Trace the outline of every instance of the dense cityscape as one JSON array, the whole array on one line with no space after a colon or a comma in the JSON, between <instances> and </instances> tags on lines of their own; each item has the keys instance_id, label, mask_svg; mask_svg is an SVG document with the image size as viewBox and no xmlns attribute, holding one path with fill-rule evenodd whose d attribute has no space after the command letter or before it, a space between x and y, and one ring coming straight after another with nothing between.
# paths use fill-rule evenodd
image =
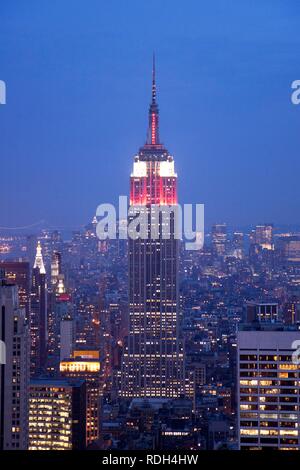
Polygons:
<instances>
[{"instance_id":1,"label":"dense cityscape","mask_svg":"<svg viewBox=\"0 0 300 470\"><path fill-rule=\"evenodd\" d=\"M300 366L293 356L300 340L300 231L281 228L266 221L245 229L227 227L224 222L206 228L203 249L187 250L184 242L174 238L174 224L171 219L171 238L164 239L161 232L163 223L159 222L157 239L99 239L97 232L98 219L95 215L86 226L70 234L58 230L42 228L34 233L0 233L0 254L1 348L7 354L1 365L0 449L5 450L175 450L300 449ZM148 217L151 206L171 207L177 204L177 178L173 159L160 140L154 64L147 139L134 158L130 187L130 206L142 205ZM145 229L149 236L149 219Z\"/></svg>"}]
</instances>

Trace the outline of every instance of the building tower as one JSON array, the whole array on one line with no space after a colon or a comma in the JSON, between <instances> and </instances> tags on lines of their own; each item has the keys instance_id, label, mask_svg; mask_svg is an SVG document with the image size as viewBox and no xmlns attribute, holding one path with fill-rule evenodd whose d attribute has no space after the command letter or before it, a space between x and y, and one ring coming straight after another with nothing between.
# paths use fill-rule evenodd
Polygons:
<instances>
[{"instance_id":1,"label":"building tower","mask_svg":"<svg viewBox=\"0 0 300 470\"><path fill-rule=\"evenodd\" d=\"M212 227L212 252L215 256L219 256L221 257L225 255L226 254L227 236L227 228L225 223L221 223L223 224L214 224Z\"/></svg>"},{"instance_id":2,"label":"building tower","mask_svg":"<svg viewBox=\"0 0 300 470\"><path fill-rule=\"evenodd\" d=\"M126 397L177 397L183 392L184 378L183 348L179 337L178 306L178 240L175 236L175 211L177 204L177 176L174 169L174 160L160 141L159 134L159 113L156 98L155 63L153 59L152 98L149 110L149 120L147 140L135 158L130 183L130 196L129 223L133 222L135 210L145 216L140 226L140 236L135 239L129 236L129 333L124 349L121 378L121 396ZM156 235L151 231L152 208L159 208L159 217L155 227ZM164 236L165 217L169 217L169 238Z\"/></svg>"},{"instance_id":3,"label":"building tower","mask_svg":"<svg viewBox=\"0 0 300 470\"><path fill-rule=\"evenodd\" d=\"M297 346L300 341L300 333L298 329L268 322L249 325L242 325L238 334L238 366L237 371L238 433L239 449L244 450L300 450L300 433L299 429L300 417L299 397L300 393L299 371L300 367L299 360L299 350Z\"/></svg>"},{"instance_id":4,"label":"building tower","mask_svg":"<svg viewBox=\"0 0 300 470\"><path fill-rule=\"evenodd\" d=\"M29 374L29 336L27 324L25 318L25 309L19 307L19 299L17 286L10 283L4 277L4 271L0 269L0 341L1 345L0 368L0 450L26 450L28 445L28 396Z\"/></svg>"},{"instance_id":5,"label":"building tower","mask_svg":"<svg viewBox=\"0 0 300 470\"><path fill-rule=\"evenodd\" d=\"M86 444L88 445L99 438L99 408L101 388L101 377L99 351L97 350L74 350L71 358L62 360L60 363L60 374L65 377L76 379L82 379L86 385Z\"/></svg>"},{"instance_id":6,"label":"building tower","mask_svg":"<svg viewBox=\"0 0 300 470\"><path fill-rule=\"evenodd\" d=\"M47 322L46 281L46 273L43 260L40 241L38 241L34 266L32 272L31 299L30 325L31 347L31 376L39 374L43 371L45 365L46 359Z\"/></svg>"},{"instance_id":7,"label":"building tower","mask_svg":"<svg viewBox=\"0 0 300 470\"><path fill-rule=\"evenodd\" d=\"M52 451L73 450L84 450L86 444L85 440L86 402L86 389L84 380L69 380L65 378L41 378L31 379L29 391L29 414L28 418L29 426L29 450L48 450Z\"/></svg>"},{"instance_id":8,"label":"building tower","mask_svg":"<svg viewBox=\"0 0 300 470\"><path fill-rule=\"evenodd\" d=\"M61 253L57 251L55 251L52 253L51 264L51 284L54 289L55 289L56 285L57 285L59 276L61 273Z\"/></svg>"},{"instance_id":9,"label":"building tower","mask_svg":"<svg viewBox=\"0 0 300 470\"><path fill-rule=\"evenodd\" d=\"M25 261L4 261L0 263L0 269L4 269L5 273L5 278L7 279L8 283L16 285L18 287L19 303L20 308L25 308L26 320L29 321L30 307L30 266L29 262Z\"/></svg>"}]
</instances>

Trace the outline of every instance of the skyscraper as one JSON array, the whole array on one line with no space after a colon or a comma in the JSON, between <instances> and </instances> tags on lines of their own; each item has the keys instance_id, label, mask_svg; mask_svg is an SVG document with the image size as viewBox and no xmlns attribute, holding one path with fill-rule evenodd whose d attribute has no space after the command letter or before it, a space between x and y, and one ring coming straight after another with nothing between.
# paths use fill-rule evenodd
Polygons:
<instances>
[{"instance_id":1,"label":"skyscraper","mask_svg":"<svg viewBox=\"0 0 300 470\"><path fill-rule=\"evenodd\" d=\"M260 252L265 250L270 251L274 250L273 229L273 224L265 224L261 225L256 225L255 230L251 231L249 238L250 243L249 252L252 256Z\"/></svg>"},{"instance_id":2,"label":"skyscraper","mask_svg":"<svg viewBox=\"0 0 300 470\"><path fill-rule=\"evenodd\" d=\"M42 255L42 248L39 240L37 247L35 261L32 273L31 298L30 325L31 347L31 375L33 376L42 372L45 365L46 357L47 322L46 307L46 273Z\"/></svg>"},{"instance_id":3,"label":"skyscraper","mask_svg":"<svg viewBox=\"0 0 300 470\"><path fill-rule=\"evenodd\" d=\"M16 286L10 284L4 278L4 272L0 270L0 339L5 345L6 358L0 366L0 450L23 450L27 449L28 436L27 427L28 401L29 367L29 345L28 328L25 319L25 310L19 307L18 291Z\"/></svg>"},{"instance_id":4,"label":"skyscraper","mask_svg":"<svg viewBox=\"0 0 300 470\"><path fill-rule=\"evenodd\" d=\"M129 237L129 335L126 343L122 362L121 387L121 395L125 397L176 397L182 393L184 385L184 374L183 351L179 336L178 307L178 241L175 236L175 210L177 203L177 175L174 169L174 160L159 139L159 114L156 97L155 64L153 60L152 99L149 110L149 120L147 140L134 159L133 172L131 176L129 223L134 219L134 209L138 207L138 212L146 215L146 222L140 226L141 236L135 239ZM156 225L157 236L153 236L151 229L151 210L154 206L160 209L159 221ZM169 217L169 238L163 236L164 218L172 208Z\"/></svg>"},{"instance_id":5,"label":"skyscraper","mask_svg":"<svg viewBox=\"0 0 300 470\"><path fill-rule=\"evenodd\" d=\"M300 365L293 362L294 342L300 340L300 333L297 329L285 328L281 325L267 323L257 325L244 325L238 333L238 430L239 446L241 450L262 449L299 450L300 441L299 432L300 415L299 406L299 396L300 392L299 373Z\"/></svg>"},{"instance_id":6,"label":"skyscraper","mask_svg":"<svg viewBox=\"0 0 300 470\"><path fill-rule=\"evenodd\" d=\"M81 380L38 378L40 379L32 379L30 383L29 404L29 450L81 450L85 449L85 426L86 404L86 393L85 382Z\"/></svg>"},{"instance_id":7,"label":"skyscraper","mask_svg":"<svg viewBox=\"0 0 300 470\"><path fill-rule=\"evenodd\" d=\"M55 288L58 282L58 278L61 273L61 253L57 251L55 251L52 253L51 264L51 284L53 288Z\"/></svg>"},{"instance_id":8,"label":"skyscraper","mask_svg":"<svg viewBox=\"0 0 300 470\"><path fill-rule=\"evenodd\" d=\"M99 351L95 350L75 350L73 353L72 358L66 359L60 362L60 371L61 375L71 378L76 378L84 380L86 384L86 440L87 446L99 438L99 404L101 389L101 376L99 355Z\"/></svg>"},{"instance_id":9,"label":"skyscraper","mask_svg":"<svg viewBox=\"0 0 300 470\"><path fill-rule=\"evenodd\" d=\"M3 261L0 265L0 270L2 267L5 271L5 276L9 283L16 285L18 288L19 301L19 305L21 308L25 308L26 319L28 320L30 311L30 266L29 262L25 261Z\"/></svg>"},{"instance_id":10,"label":"skyscraper","mask_svg":"<svg viewBox=\"0 0 300 470\"><path fill-rule=\"evenodd\" d=\"M225 223L221 223L223 224L214 224L212 228L212 253L217 256L224 256L226 252L227 236L227 227Z\"/></svg>"}]
</instances>

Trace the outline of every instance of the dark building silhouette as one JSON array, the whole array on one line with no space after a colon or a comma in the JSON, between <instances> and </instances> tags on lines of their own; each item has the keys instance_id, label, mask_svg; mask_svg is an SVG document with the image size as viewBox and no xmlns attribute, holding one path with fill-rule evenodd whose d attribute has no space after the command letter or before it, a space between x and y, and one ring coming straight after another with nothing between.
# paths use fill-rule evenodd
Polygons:
<instances>
[{"instance_id":1,"label":"dark building silhouette","mask_svg":"<svg viewBox=\"0 0 300 470\"><path fill-rule=\"evenodd\" d=\"M25 309L26 319L29 319L30 307L30 266L29 262L25 261L2 261L0 264L0 269L4 269L5 273L5 277L9 283L16 285L18 287L19 305L20 307Z\"/></svg>"},{"instance_id":2,"label":"dark building silhouette","mask_svg":"<svg viewBox=\"0 0 300 470\"><path fill-rule=\"evenodd\" d=\"M31 294L30 326L31 348L31 355L30 353L31 361L31 376L37 375L43 372L45 366L46 360L47 317L47 306L46 277L46 273L43 261L41 244L38 242L34 266L32 271Z\"/></svg>"}]
</instances>

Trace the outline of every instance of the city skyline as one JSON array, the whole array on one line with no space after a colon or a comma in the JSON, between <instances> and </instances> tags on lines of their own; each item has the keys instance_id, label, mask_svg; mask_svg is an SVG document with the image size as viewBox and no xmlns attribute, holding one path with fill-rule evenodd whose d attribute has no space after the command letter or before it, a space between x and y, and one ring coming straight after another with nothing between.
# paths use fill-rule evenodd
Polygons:
<instances>
[{"instance_id":1,"label":"city skyline","mask_svg":"<svg viewBox=\"0 0 300 470\"><path fill-rule=\"evenodd\" d=\"M196 2L184 4L177 0L144 4L136 0L104 2L60 1L18 0L1 4L0 53L1 200L0 209L0 453L5 450L32 451L89 450L101 464L195 464L206 451L300 450L300 297L299 144L300 81L297 77L300 7L281 0Z\"/></svg>"},{"instance_id":2,"label":"city skyline","mask_svg":"<svg viewBox=\"0 0 300 470\"><path fill-rule=\"evenodd\" d=\"M29 225L43 219L50 225L72 227L85 224L94 215L97 205L103 202L115 203L119 194L126 194L129 167L125 156L132 154L144 131L145 123L144 109L147 104L151 54L154 49L157 54L160 104L164 114L163 133L165 140L173 143L170 152L175 154L182 181L178 188L181 202L205 203L207 226L217 221L225 221L230 225L256 224L272 221L278 224L291 224L296 220L299 197L296 178L300 163L297 157L299 108L291 103L291 83L298 78L297 57L299 6L283 6L278 2L265 2L253 8L219 0L215 9L203 4L204 23L198 2L192 2L199 24L182 10L176 1L159 8L160 15L155 15L156 8L145 7L143 12L135 1L125 11L120 1L100 12L96 2L92 2L90 10L74 9L71 13L65 5L54 4L52 14L34 1L34 23L27 9L16 10L12 4L4 4L0 37L0 63L1 77L7 85L7 104L0 107L0 122L4 133L0 145L0 152L3 156L4 192L10 195L10 206L2 205L0 210L1 226L14 227ZM63 30L53 22L58 12L65 21ZM141 25L145 26L143 41L138 40ZM21 58L17 63L9 60L15 53ZM102 45L107 40L110 45L110 54ZM27 41L19 34L21 25ZM265 34L259 32L263 25Z\"/></svg>"}]
</instances>

